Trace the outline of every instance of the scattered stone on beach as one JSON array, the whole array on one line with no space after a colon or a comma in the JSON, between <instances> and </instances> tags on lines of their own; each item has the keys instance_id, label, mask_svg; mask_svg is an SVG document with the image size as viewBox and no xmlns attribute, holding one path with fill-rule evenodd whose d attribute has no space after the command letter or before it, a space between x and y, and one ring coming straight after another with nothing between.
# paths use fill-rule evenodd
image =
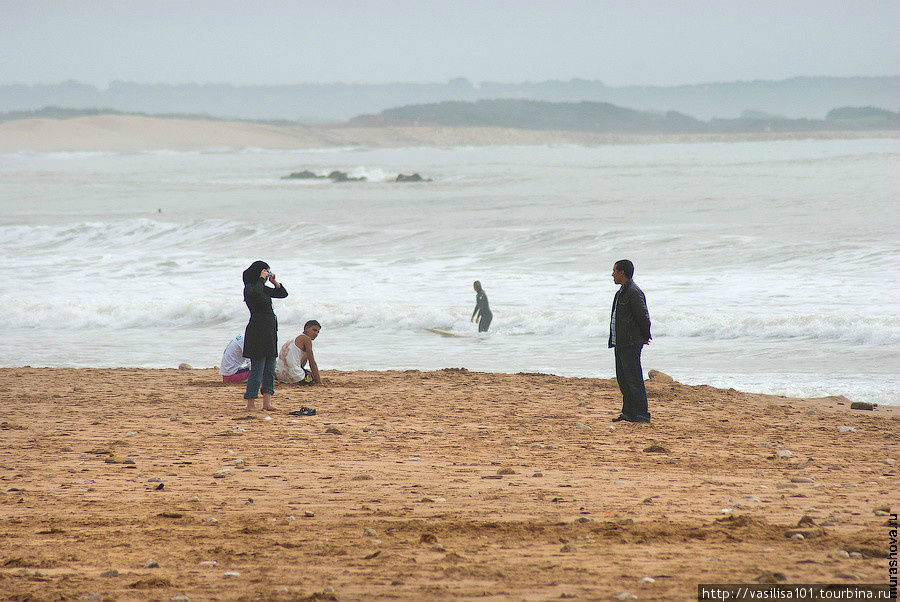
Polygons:
<instances>
[{"instance_id":1,"label":"scattered stone on beach","mask_svg":"<svg viewBox=\"0 0 900 602\"><path fill-rule=\"evenodd\" d=\"M228 571L224 572L223 577L228 578L238 578L241 574L237 571Z\"/></svg>"},{"instance_id":2,"label":"scattered stone on beach","mask_svg":"<svg viewBox=\"0 0 900 602\"><path fill-rule=\"evenodd\" d=\"M191 370L193 369L191 365L186 363L180 363L178 367L179 370Z\"/></svg>"},{"instance_id":3,"label":"scattered stone on beach","mask_svg":"<svg viewBox=\"0 0 900 602\"><path fill-rule=\"evenodd\" d=\"M144 568L159 568L159 564L156 560L151 558L145 563Z\"/></svg>"},{"instance_id":4,"label":"scattered stone on beach","mask_svg":"<svg viewBox=\"0 0 900 602\"><path fill-rule=\"evenodd\" d=\"M575 551L575 547L571 544L570 543L566 543L560 548L560 552L565 553L571 553Z\"/></svg>"},{"instance_id":5,"label":"scattered stone on beach","mask_svg":"<svg viewBox=\"0 0 900 602\"><path fill-rule=\"evenodd\" d=\"M805 539L810 539L822 536L824 533L823 529L816 527L804 527L800 528L789 529L785 532L785 536L791 538L795 538L796 535L800 535Z\"/></svg>"},{"instance_id":6,"label":"scattered stone on beach","mask_svg":"<svg viewBox=\"0 0 900 602\"><path fill-rule=\"evenodd\" d=\"M326 428L325 433L326 434L342 435L343 434L341 430L336 427L331 426L333 427L330 427Z\"/></svg>"},{"instance_id":7,"label":"scattered stone on beach","mask_svg":"<svg viewBox=\"0 0 900 602\"><path fill-rule=\"evenodd\" d=\"M189 502L195 503L200 501L200 498L197 496L191 496L186 500Z\"/></svg>"},{"instance_id":8,"label":"scattered stone on beach","mask_svg":"<svg viewBox=\"0 0 900 602\"><path fill-rule=\"evenodd\" d=\"M812 478L803 476L795 476L790 478L790 482L795 483L812 483L815 481Z\"/></svg>"},{"instance_id":9,"label":"scattered stone on beach","mask_svg":"<svg viewBox=\"0 0 900 602\"><path fill-rule=\"evenodd\" d=\"M848 559L851 557L849 552L845 550L839 550L838 552L838 556L843 558Z\"/></svg>"},{"instance_id":10,"label":"scattered stone on beach","mask_svg":"<svg viewBox=\"0 0 900 602\"><path fill-rule=\"evenodd\" d=\"M844 433L850 433L855 432L858 430L854 427L850 426L842 426L839 428L839 432Z\"/></svg>"},{"instance_id":11,"label":"scattered stone on beach","mask_svg":"<svg viewBox=\"0 0 900 602\"><path fill-rule=\"evenodd\" d=\"M816 523L812 517L808 515L803 515L797 524L797 527L808 527L815 526Z\"/></svg>"},{"instance_id":12,"label":"scattered stone on beach","mask_svg":"<svg viewBox=\"0 0 900 602\"><path fill-rule=\"evenodd\" d=\"M227 468L221 468L214 473L213 477L218 479L227 477L231 472L231 469Z\"/></svg>"},{"instance_id":13,"label":"scattered stone on beach","mask_svg":"<svg viewBox=\"0 0 900 602\"><path fill-rule=\"evenodd\" d=\"M538 471L536 471L530 476L537 478L542 477L544 476L542 472Z\"/></svg>"},{"instance_id":14,"label":"scattered stone on beach","mask_svg":"<svg viewBox=\"0 0 900 602\"><path fill-rule=\"evenodd\" d=\"M267 415L262 419L265 421L270 421L274 419L272 417Z\"/></svg>"},{"instance_id":15,"label":"scattered stone on beach","mask_svg":"<svg viewBox=\"0 0 900 602\"><path fill-rule=\"evenodd\" d=\"M125 433L126 438L127 437L132 437L136 435L136 432L134 431L129 431Z\"/></svg>"},{"instance_id":16,"label":"scattered stone on beach","mask_svg":"<svg viewBox=\"0 0 900 602\"><path fill-rule=\"evenodd\" d=\"M360 475L356 475L350 480L357 481L363 481L372 480L371 476L367 474L358 474Z\"/></svg>"},{"instance_id":17,"label":"scattered stone on beach","mask_svg":"<svg viewBox=\"0 0 900 602\"><path fill-rule=\"evenodd\" d=\"M792 540L797 540L801 541L805 539L804 535L800 533L795 533L790 536Z\"/></svg>"},{"instance_id":18,"label":"scattered stone on beach","mask_svg":"<svg viewBox=\"0 0 900 602\"><path fill-rule=\"evenodd\" d=\"M881 463L890 466L895 466L896 462L894 459L890 458L886 458L881 461Z\"/></svg>"},{"instance_id":19,"label":"scattered stone on beach","mask_svg":"<svg viewBox=\"0 0 900 602\"><path fill-rule=\"evenodd\" d=\"M199 563L199 566L206 568L210 568L218 566L218 562L214 560L204 560Z\"/></svg>"},{"instance_id":20,"label":"scattered stone on beach","mask_svg":"<svg viewBox=\"0 0 900 602\"><path fill-rule=\"evenodd\" d=\"M219 519L213 516L207 516L202 519L204 523L213 525L219 523Z\"/></svg>"},{"instance_id":21,"label":"scattered stone on beach","mask_svg":"<svg viewBox=\"0 0 900 602\"><path fill-rule=\"evenodd\" d=\"M877 516L888 516L889 514L889 512L882 510L878 509L880 510L874 510L874 514Z\"/></svg>"},{"instance_id":22,"label":"scattered stone on beach","mask_svg":"<svg viewBox=\"0 0 900 602\"><path fill-rule=\"evenodd\" d=\"M655 583L655 579L651 577L647 576L641 579L641 583L646 584L651 584Z\"/></svg>"},{"instance_id":23,"label":"scattered stone on beach","mask_svg":"<svg viewBox=\"0 0 900 602\"><path fill-rule=\"evenodd\" d=\"M158 483L162 482L162 479L158 477L153 477L148 479L148 482L153 483Z\"/></svg>"},{"instance_id":24,"label":"scattered stone on beach","mask_svg":"<svg viewBox=\"0 0 900 602\"><path fill-rule=\"evenodd\" d=\"M849 552L848 557L851 558L855 559L859 559L863 558L863 554L853 551L855 552Z\"/></svg>"},{"instance_id":25,"label":"scattered stone on beach","mask_svg":"<svg viewBox=\"0 0 900 602\"><path fill-rule=\"evenodd\" d=\"M499 469L497 472L498 475L512 475L516 474L516 471L510 467L506 467Z\"/></svg>"},{"instance_id":26,"label":"scattered stone on beach","mask_svg":"<svg viewBox=\"0 0 900 602\"><path fill-rule=\"evenodd\" d=\"M790 450L784 449L778 451L776 455L780 458L789 458L793 456L793 454Z\"/></svg>"},{"instance_id":27,"label":"scattered stone on beach","mask_svg":"<svg viewBox=\"0 0 900 602\"><path fill-rule=\"evenodd\" d=\"M190 602L190 598L186 595L184 594L181 594L174 596L171 598L171 602Z\"/></svg>"},{"instance_id":28,"label":"scattered stone on beach","mask_svg":"<svg viewBox=\"0 0 900 602\"><path fill-rule=\"evenodd\" d=\"M873 411L875 408L875 404L866 402L852 402L849 409L862 410Z\"/></svg>"},{"instance_id":29,"label":"scattered stone on beach","mask_svg":"<svg viewBox=\"0 0 900 602\"><path fill-rule=\"evenodd\" d=\"M114 569L108 569L100 574L100 577L109 578L117 577L120 574L118 570Z\"/></svg>"},{"instance_id":30,"label":"scattered stone on beach","mask_svg":"<svg viewBox=\"0 0 900 602\"><path fill-rule=\"evenodd\" d=\"M662 453L666 454L671 453L669 449L659 444L655 443L643 449L643 452L648 453Z\"/></svg>"},{"instance_id":31,"label":"scattered stone on beach","mask_svg":"<svg viewBox=\"0 0 900 602\"><path fill-rule=\"evenodd\" d=\"M623 601L632 600L636 600L637 596L627 591L624 590L618 594L617 594L616 598Z\"/></svg>"},{"instance_id":32,"label":"scattered stone on beach","mask_svg":"<svg viewBox=\"0 0 900 602\"><path fill-rule=\"evenodd\" d=\"M369 528L364 528L363 531L363 535L367 537L375 537L377 536L377 532Z\"/></svg>"},{"instance_id":33,"label":"scattered stone on beach","mask_svg":"<svg viewBox=\"0 0 900 602\"><path fill-rule=\"evenodd\" d=\"M663 372L654 369L650 369L648 373L648 379L654 382L663 383L671 383L675 382L673 377Z\"/></svg>"},{"instance_id":34,"label":"scattered stone on beach","mask_svg":"<svg viewBox=\"0 0 900 602\"><path fill-rule=\"evenodd\" d=\"M238 458L234 460L233 459L232 465L238 468L243 468L245 465L244 459Z\"/></svg>"},{"instance_id":35,"label":"scattered stone on beach","mask_svg":"<svg viewBox=\"0 0 900 602\"><path fill-rule=\"evenodd\" d=\"M575 428L580 430L591 431L592 429L593 428L588 425L583 423L576 423Z\"/></svg>"},{"instance_id":36,"label":"scattered stone on beach","mask_svg":"<svg viewBox=\"0 0 900 602\"><path fill-rule=\"evenodd\" d=\"M576 518L574 522L577 523L587 523L592 521L592 519L585 517L578 517L580 518Z\"/></svg>"},{"instance_id":37,"label":"scattered stone on beach","mask_svg":"<svg viewBox=\"0 0 900 602\"><path fill-rule=\"evenodd\" d=\"M754 580L755 582L761 584L773 584L783 582L787 580L787 576L780 572L766 571L758 575Z\"/></svg>"},{"instance_id":38,"label":"scattered stone on beach","mask_svg":"<svg viewBox=\"0 0 900 602\"><path fill-rule=\"evenodd\" d=\"M315 516L314 512L307 510L305 511L304 512L304 517L310 518Z\"/></svg>"},{"instance_id":39,"label":"scattered stone on beach","mask_svg":"<svg viewBox=\"0 0 900 602\"><path fill-rule=\"evenodd\" d=\"M776 484L776 488L781 489L796 489L797 485L794 483L786 482L782 482L784 483L780 483Z\"/></svg>"}]
</instances>

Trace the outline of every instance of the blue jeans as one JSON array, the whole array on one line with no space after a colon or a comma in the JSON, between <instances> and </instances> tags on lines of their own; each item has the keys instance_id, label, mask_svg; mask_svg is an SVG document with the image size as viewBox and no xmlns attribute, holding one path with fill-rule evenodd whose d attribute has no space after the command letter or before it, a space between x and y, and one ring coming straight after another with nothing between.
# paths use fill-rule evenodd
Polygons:
<instances>
[{"instance_id":1,"label":"blue jeans","mask_svg":"<svg viewBox=\"0 0 900 602\"><path fill-rule=\"evenodd\" d=\"M267 357L262 355L261 357L251 358L251 364L250 373L247 383L244 399L256 399L261 388L263 394L274 394L274 379L276 356Z\"/></svg>"},{"instance_id":2,"label":"blue jeans","mask_svg":"<svg viewBox=\"0 0 900 602\"><path fill-rule=\"evenodd\" d=\"M650 416L643 378L641 362L641 354L643 345L614 346L616 371L616 379L621 391L623 400L621 413L628 418L645 418L649 420Z\"/></svg>"}]
</instances>

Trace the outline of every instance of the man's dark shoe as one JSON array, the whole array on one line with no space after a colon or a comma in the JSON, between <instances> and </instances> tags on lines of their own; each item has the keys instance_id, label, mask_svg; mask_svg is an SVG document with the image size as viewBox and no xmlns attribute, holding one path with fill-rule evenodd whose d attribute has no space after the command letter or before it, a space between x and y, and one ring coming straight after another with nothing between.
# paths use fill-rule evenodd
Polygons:
<instances>
[{"instance_id":1,"label":"man's dark shoe","mask_svg":"<svg viewBox=\"0 0 900 602\"><path fill-rule=\"evenodd\" d=\"M626 419L630 422L639 423L650 423L650 419L646 417L634 417L636 418L632 418Z\"/></svg>"},{"instance_id":2,"label":"man's dark shoe","mask_svg":"<svg viewBox=\"0 0 900 602\"><path fill-rule=\"evenodd\" d=\"M623 414L620 414L619 416L613 419L612 418L612 422L629 421L631 421L631 419Z\"/></svg>"}]
</instances>

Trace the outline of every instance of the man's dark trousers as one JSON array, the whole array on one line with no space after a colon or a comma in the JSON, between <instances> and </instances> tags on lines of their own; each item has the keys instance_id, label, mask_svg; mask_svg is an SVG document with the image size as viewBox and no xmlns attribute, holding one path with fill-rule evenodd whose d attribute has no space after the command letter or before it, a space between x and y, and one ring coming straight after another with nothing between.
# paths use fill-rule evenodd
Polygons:
<instances>
[{"instance_id":1,"label":"man's dark trousers","mask_svg":"<svg viewBox=\"0 0 900 602\"><path fill-rule=\"evenodd\" d=\"M636 418L649 420L650 416L644 383L641 362L641 354L643 345L615 345L614 350L615 356L616 378L623 397L622 414L627 418L632 419Z\"/></svg>"}]
</instances>

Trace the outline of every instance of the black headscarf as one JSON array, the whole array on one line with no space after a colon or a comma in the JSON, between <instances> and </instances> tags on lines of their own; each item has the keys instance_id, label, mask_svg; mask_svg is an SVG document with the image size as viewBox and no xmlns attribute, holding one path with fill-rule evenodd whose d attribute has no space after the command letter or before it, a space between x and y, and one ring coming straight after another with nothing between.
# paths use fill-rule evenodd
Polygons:
<instances>
[{"instance_id":1,"label":"black headscarf","mask_svg":"<svg viewBox=\"0 0 900 602\"><path fill-rule=\"evenodd\" d=\"M264 261L259 260L252 263L243 273L243 281L245 285L254 283L260 279L260 274L263 269L269 269L270 266Z\"/></svg>"}]
</instances>

